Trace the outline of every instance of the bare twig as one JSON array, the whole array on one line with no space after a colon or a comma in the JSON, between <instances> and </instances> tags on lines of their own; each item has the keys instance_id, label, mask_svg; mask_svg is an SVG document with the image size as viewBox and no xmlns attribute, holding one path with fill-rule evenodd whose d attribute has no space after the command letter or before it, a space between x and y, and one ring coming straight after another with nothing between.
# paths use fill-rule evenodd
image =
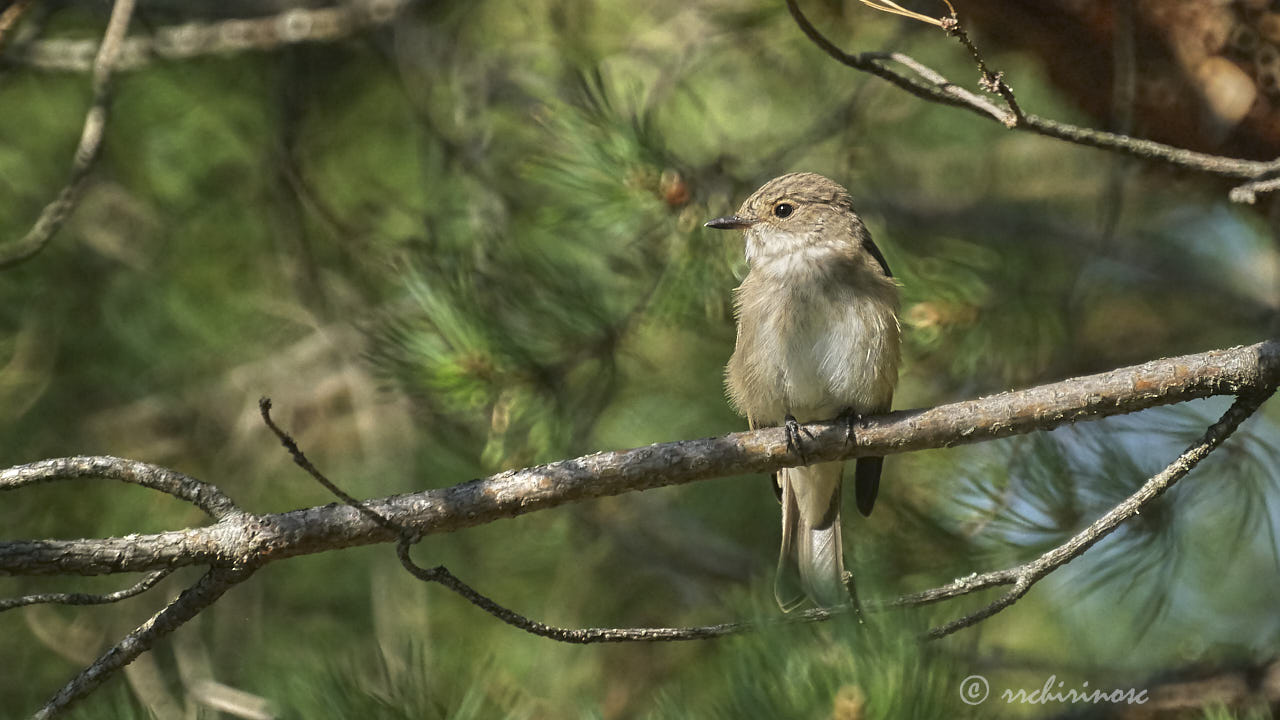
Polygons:
<instances>
[{"instance_id":1,"label":"bare twig","mask_svg":"<svg viewBox=\"0 0 1280 720\"><path fill-rule=\"evenodd\" d=\"M697 627L639 628L588 628L574 629L551 626L528 618L504 607L460 580L442 565L429 569L416 565L409 556L410 541L402 540L397 544L397 554L403 566L413 575L423 581L439 583L503 622L532 634L566 643L580 644L639 641L680 641L706 639L741 633L758 627L753 623L737 622ZM829 617L825 612L819 617L799 617L796 619L812 621Z\"/></svg>"},{"instance_id":2,"label":"bare twig","mask_svg":"<svg viewBox=\"0 0 1280 720\"><path fill-rule=\"evenodd\" d=\"M85 119L81 137L73 158L70 177L53 201L46 205L30 231L21 239L6 247L0 247L0 268L10 267L33 257L45 247L70 214L79 198L83 184L99 154L103 140L110 101L111 78L134 10L136 0L115 0L101 46L94 60L92 82L93 97Z\"/></svg>"},{"instance_id":3,"label":"bare twig","mask_svg":"<svg viewBox=\"0 0 1280 720\"><path fill-rule=\"evenodd\" d=\"M2 12L0 12L0 51L2 53L8 41L9 31L14 27L30 7L34 4L34 0L15 0Z\"/></svg>"},{"instance_id":4,"label":"bare twig","mask_svg":"<svg viewBox=\"0 0 1280 720\"><path fill-rule=\"evenodd\" d=\"M1010 113L1005 122L1006 127L1013 128L1024 119L1024 113L1020 107L1011 88L1004 80L1004 73L990 70L981 54L961 24L953 7L950 16L939 25L949 34L955 36L970 53L980 71L980 86L985 90L998 94L1006 101Z\"/></svg>"},{"instance_id":5,"label":"bare twig","mask_svg":"<svg viewBox=\"0 0 1280 720\"><path fill-rule=\"evenodd\" d=\"M263 397L258 404L264 421L286 448L295 462L334 495L383 527L398 533L397 555L402 565L408 572L424 582L438 583L507 624L535 635L563 642L581 644L605 642L698 640L743 632L754 627L751 623L730 623L707 626L675 628L593 628L571 629L552 626L528 618L499 604L459 579L442 565L429 569L417 565L409 555L410 548L421 539L421 535L412 529L403 527L372 509L343 490L314 466L290 435L280 428L270 417L271 401ZM825 611L794 616L794 621L815 621L829 617Z\"/></svg>"},{"instance_id":6,"label":"bare twig","mask_svg":"<svg viewBox=\"0 0 1280 720\"><path fill-rule=\"evenodd\" d=\"M358 0L319 8L296 7L275 15L203 23L193 22L158 28L150 35L133 36L125 40L115 67L118 72L144 67L157 59L175 61L210 55L227 55L249 51L267 51L295 44L335 41L392 21L412 0ZM14 50L6 60L43 70L82 72L90 69L99 46L94 40L52 39L32 42Z\"/></svg>"},{"instance_id":7,"label":"bare twig","mask_svg":"<svg viewBox=\"0 0 1280 720\"><path fill-rule=\"evenodd\" d=\"M817 462L896 453L984 441L1214 395L1233 395L1274 385L1280 374L1280 340L1251 346L1171 358L1027 389L921 410L901 411L863 421L856 445L847 444L844 423L809 423L814 439L805 446L809 461ZM449 532L582 500L736 474L765 474L801 462L788 448L783 428L767 428L719 437L664 443L621 451L604 452L525 469L511 471L445 488L364 501L364 505L398 525L425 534ZM397 540L400 535L347 506L325 506L263 516L232 515L212 526L150 535L80 540L0 541L0 574L95 574L144 571L176 566L248 562L259 563L339 548Z\"/></svg>"},{"instance_id":8,"label":"bare twig","mask_svg":"<svg viewBox=\"0 0 1280 720\"><path fill-rule=\"evenodd\" d=\"M255 569L250 566L212 568L195 584L183 592L173 601L105 652L92 664L80 672L60 690L32 717L36 720L46 720L63 712L73 703L89 694L114 673L154 646L157 641L183 625L212 604L232 587L248 578Z\"/></svg>"},{"instance_id":9,"label":"bare twig","mask_svg":"<svg viewBox=\"0 0 1280 720\"><path fill-rule=\"evenodd\" d=\"M278 427L271 417L270 412L272 405L270 398L262 397L259 401L260 414L268 428L274 433L290 454L293 460L319 483L349 506L355 509L381 526L403 536L410 531L370 508L363 503L347 493L330 480L314 466L301 450L291 436Z\"/></svg>"},{"instance_id":10,"label":"bare twig","mask_svg":"<svg viewBox=\"0 0 1280 720\"><path fill-rule=\"evenodd\" d=\"M214 520L222 520L241 512L237 505L217 487L173 470L137 461L108 456L49 459L0 470L0 492L14 490L33 485L61 481L91 478L113 479L163 492L190 503L203 511Z\"/></svg>"},{"instance_id":11,"label":"bare twig","mask_svg":"<svg viewBox=\"0 0 1280 720\"><path fill-rule=\"evenodd\" d=\"M70 593L51 593L35 594L9 599L0 599L0 612L31 605L43 604L90 605L114 603L140 594L154 586L161 580L171 574L172 569L162 569L149 574L137 583L127 589L105 594Z\"/></svg>"},{"instance_id":12,"label":"bare twig","mask_svg":"<svg viewBox=\"0 0 1280 720\"><path fill-rule=\"evenodd\" d=\"M1258 194L1273 192L1280 189L1280 177L1269 178L1251 181L1232 188L1229 193L1229 199L1233 202L1247 204L1254 204Z\"/></svg>"},{"instance_id":13,"label":"bare twig","mask_svg":"<svg viewBox=\"0 0 1280 720\"><path fill-rule=\"evenodd\" d=\"M1121 523L1137 514L1188 473L1226 439L1274 393L1274 388L1241 395L1215 424L1209 427L1199 441L1192 445L1163 470L1149 479L1135 492L1085 529L1060 545L1019 567L959 580L944 588L940 588L899 600L895 605L911 605L932 602L987 587L1010 584L1014 586L993 602L970 614L930 630L927 637L940 638L984 620L1013 604L1028 592L1033 585L1055 570L1079 556L1115 530Z\"/></svg>"},{"instance_id":14,"label":"bare twig","mask_svg":"<svg viewBox=\"0 0 1280 720\"><path fill-rule=\"evenodd\" d=\"M898 61L905 56L895 53L890 57L883 53L850 54L843 51L822 34L799 9L796 0L786 0L787 6L798 26L813 43L831 57L846 66L875 75L922 99L961 108L998 121L1006 126L1081 145L1106 150L1141 159L1159 162L1216 176L1244 180L1257 180L1280 170L1280 159L1265 162L1226 157L1191 151L1144 139L1059 122L1028 113L1001 110L975 95L944 81L940 82L922 74L923 80L900 73L885 64L886 58ZM921 64L912 60L916 72ZM940 77L936 72L930 71L933 76Z\"/></svg>"},{"instance_id":15,"label":"bare twig","mask_svg":"<svg viewBox=\"0 0 1280 720\"><path fill-rule=\"evenodd\" d=\"M890 61L903 65L929 83L942 89L945 94L955 99L958 103L971 108L975 108L1006 125L1011 121L1012 117L1009 112L981 96L952 83L938 72L902 53L894 52L872 52L862 53L861 57L870 61Z\"/></svg>"}]
</instances>

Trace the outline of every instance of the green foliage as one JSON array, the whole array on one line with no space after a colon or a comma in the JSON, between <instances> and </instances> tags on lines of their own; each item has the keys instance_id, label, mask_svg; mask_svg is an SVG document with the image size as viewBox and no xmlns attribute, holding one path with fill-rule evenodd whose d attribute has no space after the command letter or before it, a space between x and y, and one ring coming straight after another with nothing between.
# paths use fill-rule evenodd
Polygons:
<instances>
[{"instance_id":1,"label":"green foliage","mask_svg":"<svg viewBox=\"0 0 1280 720\"><path fill-rule=\"evenodd\" d=\"M740 604L739 614L767 624L762 630L716 641L713 650L659 697L658 707L645 718L770 718L789 717L855 719L954 717L979 717L955 699L963 674L938 646L920 644L918 637L925 627L920 616L888 613L874 615L862 623L850 615L820 624L767 625L777 616L767 597L750 604Z\"/></svg>"},{"instance_id":2,"label":"green foliage","mask_svg":"<svg viewBox=\"0 0 1280 720\"><path fill-rule=\"evenodd\" d=\"M284 685L285 693L277 700L284 709L281 718L399 718L405 720L478 720L488 718L507 718L514 720L535 716L529 709L519 710L519 694L509 689L510 698L486 688L480 679L490 670L481 662L459 663L457 656L447 657L442 668L436 652L414 645L405 658L389 658L381 654L373 659L342 658L341 653L335 653L323 667L294 675ZM469 684L458 679L473 678Z\"/></svg>"}]
</instances>

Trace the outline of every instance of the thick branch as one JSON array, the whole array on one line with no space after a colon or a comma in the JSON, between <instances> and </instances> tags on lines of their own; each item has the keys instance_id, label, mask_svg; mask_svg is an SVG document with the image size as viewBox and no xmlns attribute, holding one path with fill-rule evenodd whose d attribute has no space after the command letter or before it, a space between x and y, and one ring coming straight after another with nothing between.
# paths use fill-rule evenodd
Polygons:
<instances>
[{"instance_id":1,"label":"thick branch","mask_svg":"<svg viewBox=\"0 0 1280 720\"><path fill-rule=\"evenodd\" d=\"M1271 387L1280 377L1280 340L1249 346L1166 359L1027 389L921 410L900 411L866 421L859 427L857 446L846 445L843 423L817 423L807 426L815 437L805 447L810 462L895 453L978 442L1215 395L1235 395ZM367 506L397 525L425 534L448 532L581 500L737 474L767 473L801 463L788 449L783 428L766 429L598 454L500 474L440 489L368 501ZM80 540L13 541L0 543L0 574L24 575L138 572L183 565L261 563L304 554L398 539L396 534L348 506L326 506L264 516L234 515L208 527L133 537Z\"/></svg>"}]
</instances>

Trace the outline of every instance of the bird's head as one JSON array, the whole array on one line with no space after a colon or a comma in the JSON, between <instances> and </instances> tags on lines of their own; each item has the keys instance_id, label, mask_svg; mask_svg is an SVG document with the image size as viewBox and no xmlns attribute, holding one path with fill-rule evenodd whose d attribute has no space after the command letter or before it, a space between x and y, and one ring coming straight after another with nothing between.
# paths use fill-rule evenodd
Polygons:
<instances>
[{"instance_id":1,"label":"bird's head","mask_svg":"<svg viewBox=\"0 0 1280 720\"><path fill-rule=\"evenodd\" d=\"M708 228L744 230L747 261L753 268L763 263L770 264L780 261L790 265L800 256L817 257L831 252L848 254L857 250L868 233L853 210L850 195L842 186L824 176L813 173L791 173L774 179L763 185L745 201L735 215L716 218L704 224Z\"/></svg>"}]
</instances>

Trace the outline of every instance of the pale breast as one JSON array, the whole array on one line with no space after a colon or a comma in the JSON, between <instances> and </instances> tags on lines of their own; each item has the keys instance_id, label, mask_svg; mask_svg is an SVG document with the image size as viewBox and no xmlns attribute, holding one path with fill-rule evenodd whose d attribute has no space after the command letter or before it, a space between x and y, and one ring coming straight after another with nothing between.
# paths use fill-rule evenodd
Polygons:
<instances>
[{"instance_id":1,"label":"pale breast","mask_svg":"<svg viewBox=\"0 0 1280 720\"><path fill-rule=\"evenodd\" d=\"M899 330L896 318L897 288L890 282L875 282L876 278L844 278L840 281L787 282L763 274L746 279L738 294L738 342L726 372L730 398L739 410L761 425L779 424L788 413L803 421L831 418L848 407L860 412L877 412L888 408L896 378L899 353Z\"/></svg>"}]
</instances>

